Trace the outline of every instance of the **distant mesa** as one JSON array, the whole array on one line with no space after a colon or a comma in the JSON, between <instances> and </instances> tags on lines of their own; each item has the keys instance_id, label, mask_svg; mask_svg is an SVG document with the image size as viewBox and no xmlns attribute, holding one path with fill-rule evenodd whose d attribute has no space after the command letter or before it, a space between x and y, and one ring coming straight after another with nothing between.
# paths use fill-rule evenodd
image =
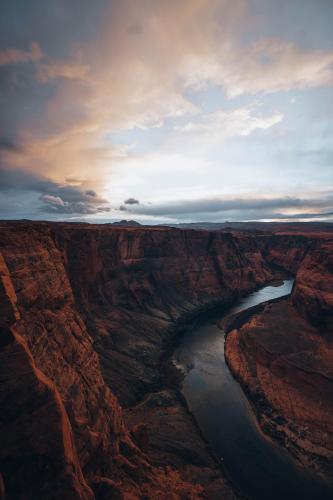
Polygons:
<instances>
[{"instance_id":1,"label":"distant mesa","mask_svg":"<svg viewBox=\"0 0 333 500\"><path fill-rule=\"evenodd\" d=\"M163 224L172 227L186 229L193 229L213 231L227 231L234 230L239 231L280 232L284 231L309 232L331 232L333 228L333 222L315 222L317 221L309 222L289 222L274 221L270 222L258 221L235 221L233 222L227 221L225 222L193 222L187 223Z\"/></svg>"},{"instance_id":2,"label":"distant mesa","mask_svg":"<svg viewBox=\"0 0 333 500\"><path fill-rule=\"evenodd\" d=\"M132 220L122 220L113 223L114 226L131 227L141 227L141 225L139 222Z\"/></svg>"}]
</instances>

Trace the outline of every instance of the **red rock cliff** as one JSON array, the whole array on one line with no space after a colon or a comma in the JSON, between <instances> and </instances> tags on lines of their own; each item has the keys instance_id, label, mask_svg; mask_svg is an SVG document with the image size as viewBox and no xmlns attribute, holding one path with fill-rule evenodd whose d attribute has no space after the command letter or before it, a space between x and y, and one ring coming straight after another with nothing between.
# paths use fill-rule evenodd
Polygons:
<instances>
[{"instance_id":1,"label":"red rock cliff","mask_svg":"<svg viewBox=\"0 0 333 500\"><path fill-rule=\"evenodd\" d=\"M111 498L230 498L234 495L225 482L197 432L195 426L175 395L170 392L157 393L164 388L161 360L176 325L194 313L218 303L225 303L263 283L272 276L253 238L200 231L161 229L126 229L72 224L32 223L1 223L0 253L1 347L1 434L3 438L0 453L1 472L6 494L8 499L69 498L74 499ZM156 393L149 404L150 409L161 406L161 398L165 400L167 420L172 412L182 422L167 439L175 439L175 451L165 458L162 451L152 457L145 452L145 430L136 425L129 431L124 422L121 404L129 406L140 402L152 392ZM160 414L161 428L168 429L167 423ZM179 439L176 434L185 430L186 437Z\"/></svg>"},{"instance_id":2,"label":"red rock cliff","mask_svg":"<svg viewBox=\"0 0 333 500\"><path fill-rule=\"evenodd\" d=\"M256 408L263 429L279 439L302 461L311 465L333 482L333 324L332 320L333 308L333 239L328 237L308 238L304 250L295 247L288 252L283 250L285 235L282 239L275 236L275 242L267 253L276 262L289 268L298 268L293 292L291 298L266 306L263 312L256 314L239 328L229 333L226 343L226 357L231 369L249 394Z\"/></svg>"}]
</instances>

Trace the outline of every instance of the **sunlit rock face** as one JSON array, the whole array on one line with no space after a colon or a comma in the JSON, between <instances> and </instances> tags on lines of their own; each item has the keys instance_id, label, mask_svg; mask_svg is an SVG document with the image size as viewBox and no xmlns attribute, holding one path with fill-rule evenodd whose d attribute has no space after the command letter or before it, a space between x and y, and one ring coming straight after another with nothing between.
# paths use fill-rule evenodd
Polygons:
<instances>
[{"instance_id":1,"label":"sunlit rock face","mask_svg":"<svg viewBox=\"0 0 333 500\"><path fill-rule=\"evenodd\" d=\"M273 236L271 248L265 247L270 260L289 269L297 270L294 289L290 298L266 306L263 311L255 314L239 328L229 333L226 344L226 358L233 373L239 379L257 408L262 428L280 440L303 462L312 466L332 482L333 448L333 334L332 314L333 310L333 269L332 265L333 247L333 239L328 236L302 236L294 238L294 247L285 249L286 237ZM300 241L304 241L304 250L300 248Z\"/></svg>"},{"instance_id":2,"label":"sunlit rock face","mask_svg":"<svg viewBox=\"0 0 333 500\"><path fill-rule=\"evenodd\" d=\"M161 360L179 326L193 314L219 303L227 303L271 278L272 274L251 237L197 231L129 229L82 225L35 223L1 223L1 353L2 409L1 435L5 437L0 453L2 477L7 498L111 498L123 495L127 498L156 497L170 493L175 498L232 498L233 494L211 456L177 395L167 391L151 398L150 410L164 402L162 425L169 427L174 415L178 415L172 432L175 445L167 461L157 453L152 459L145 452L145 443L151 431L144 426L148 413L132 411L126 428L121 405L131 406L143 400L150 392L163 390L165 378ZM152 411L151 419L161 419L161 413Z\"/></svg>"}]
</instances>

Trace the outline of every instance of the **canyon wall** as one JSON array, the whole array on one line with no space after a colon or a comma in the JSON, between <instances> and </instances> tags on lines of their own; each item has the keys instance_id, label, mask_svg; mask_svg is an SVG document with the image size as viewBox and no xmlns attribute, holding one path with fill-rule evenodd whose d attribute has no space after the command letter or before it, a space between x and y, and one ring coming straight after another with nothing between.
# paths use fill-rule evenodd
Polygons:
<instances>
[{"instance_id":1,"label":"canyon wall","mask_svg":"<svg viewBox=\"0 0 333 500\"><path fill-rule=\"evenodd\" d=\"M64 256L64 264L71 283L76 302L94 339L94 345L100 356L105 379L124 405L132 405L142 399L144 394L160 385L160 358L177 324L188 320L192 314L216 304L227 304L240 295L262 284L272 277L272 273L262 257L253 238L240 235L236 237L229 234L167 229L104 230L99 227L91 230L83 229L63 228L53 234L56 244Z\"/></svg>"},{"instance_id":2,"label":"canyon wall","mask_svg":"<svg viewBox=\"0 0 333 500\"><path fill-rule=\"evenodd\" d=\"M327 471L331 463L332 409L332 336L332 249L330 237L326 235L224 233L163 228L126 228L95 225L56 223L2 222L0 226L0 358L1 406L0 497L11 499L31 499L190 498L231 499L237 496L214 459L173 383L166 361L177 336L193 317L217 305L227 305L242 295L268 282L283 269L297 274L292 300L273 304L228 336L227 349L228 362L261 412L263 428L297 450L309 448L307 457L319 457L319 469Z\"/></svg>"},{"instance_id":3,"label":"canyon wall","mask_svg":"<svg viewBox=\"0 0 333 500\"><path fill-rule=\"evenodd\" d=\"M1 368L0 373L1 387L0 396L2 412L0 424L2 443L0 458L2 495L8 499L175 498L234 498L234 494L201 438L177 391L167 386L163 361L175 335L192 315L218 304L226 304L272 278L272 271L263 258L255 240L249 236L170 229L126 229L89 225L16 222L1 222L0 233Z\"/></svg>"},{"instance_id":4,"label":"canyon wall","mask_svg":"<svg viewBox=\"0 0 333 500\"><path fill-rule=\"evenodd\" d=\"M244 387L254 405L263 430L281 441L299 460L313 467L333 484L333 315L333 239L328 235L313 237L313 235L273 235L268 243L264 242L262 247L266 260L297 273L291 298L266 305L262 311L257 312L228 334L226 344L226 358L232 371Z\"/></svg>"}]
</instances>

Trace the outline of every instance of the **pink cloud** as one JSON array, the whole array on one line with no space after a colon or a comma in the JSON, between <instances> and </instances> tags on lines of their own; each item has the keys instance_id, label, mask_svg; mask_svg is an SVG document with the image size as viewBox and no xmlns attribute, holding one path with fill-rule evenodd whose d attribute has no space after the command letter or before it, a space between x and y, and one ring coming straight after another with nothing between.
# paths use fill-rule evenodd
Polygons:
<instances>
[{"instance_id":1,"label":"pink cloud","mask_svg":"<svg viewBox=\"0 0 333 500\"><path fill-rule=\"evenodd\" d=\"M30 50L22 50L11 48L0 51L0 65L6 65L10 64L26 62L31 61L35 62L40 60L43 58L43 54L38 44L33 41L30 45Z\"/></svg>"}]
</instances>

